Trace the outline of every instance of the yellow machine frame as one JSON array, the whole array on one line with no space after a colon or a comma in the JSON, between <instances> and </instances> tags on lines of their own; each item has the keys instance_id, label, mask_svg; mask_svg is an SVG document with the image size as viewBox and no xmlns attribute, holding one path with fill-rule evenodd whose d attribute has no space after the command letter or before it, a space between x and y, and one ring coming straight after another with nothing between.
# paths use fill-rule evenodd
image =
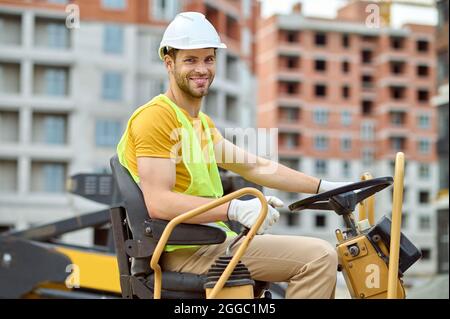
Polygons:
<instances>
[{"instance_id":1,"label":"yellow machine frame","mask_svg":"<svg viewBox=\"0 0 450 319\"><path fill-rule=\"evenodd\" d=\"M390 246L389 250L381 240L373 244L365 235L360 234L347 240L343 236L340 230L336 230L337 246L337 250L339 258L339 263L352 298L377 298L402 299L406 297L403 284L398 275L399 263L400 242L403 195L404 167L404 154L400 151L396 156L395 167L393 200L391 234ZM374 224L374 211L375 203L374 194L359 205L359 224L363 227L368 227ZM375 244L385 256L389 256L389 265L384 261L374 247ZM360 179L367 180L372 178L371 173L365 173Z\"/></svg>"}]
</instances>

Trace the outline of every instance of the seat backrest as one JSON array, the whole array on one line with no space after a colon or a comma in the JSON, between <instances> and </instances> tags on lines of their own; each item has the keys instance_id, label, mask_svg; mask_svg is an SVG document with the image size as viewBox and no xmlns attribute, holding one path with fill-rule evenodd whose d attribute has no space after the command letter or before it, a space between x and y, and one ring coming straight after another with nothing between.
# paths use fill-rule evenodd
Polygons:
<instances>
[{"instance_id":1,"label":"seat backrest","mask_svg":"<svg viewBox=\"0 0 450 319\"><path fill-rule=\"evenodd\" d=\"M149 219L149 215L142 192L138 185L134 181L132 177L128 171L119 161L117 154L111 158L110 163L113 175L123 201L123 204L126 210L128 223L135 239L140 239L145 233L145 225L144 221Z\"/></svg>"}]
</instances>

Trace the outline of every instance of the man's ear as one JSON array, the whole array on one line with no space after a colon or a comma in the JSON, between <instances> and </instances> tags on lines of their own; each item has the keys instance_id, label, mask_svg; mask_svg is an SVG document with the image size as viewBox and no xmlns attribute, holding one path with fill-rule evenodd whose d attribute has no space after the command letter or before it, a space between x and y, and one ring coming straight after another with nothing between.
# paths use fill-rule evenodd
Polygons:
<instances>
[{"instance_id":1,"label":"man's ear","mask_svg":"<svg viewBox=\"0 0 450 319\"><path fill-rule=\"evenodd\" d=\"M165 55L164 58L164 65L165 65L167 70L170 72L172 72L173 71L174 63L173 59L168 55Z\"/></svg>"}]
</instances>

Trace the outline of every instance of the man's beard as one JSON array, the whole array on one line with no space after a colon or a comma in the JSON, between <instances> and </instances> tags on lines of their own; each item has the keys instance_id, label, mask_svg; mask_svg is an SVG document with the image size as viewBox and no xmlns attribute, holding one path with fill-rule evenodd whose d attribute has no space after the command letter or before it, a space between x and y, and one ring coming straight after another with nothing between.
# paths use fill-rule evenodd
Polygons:
<instances>
[{"instance_id":1,"label":"man's beard","mask_svg":"<svg viewBox=\"0 0 450 319\"><path fill-rule=\"evenodd\" d=\"M208 82L204 88L201 88L205 91L200 91L200 92L193 89L189 86L189 79L192 75L192 73L190 73L185 76L182 75L178 73L174 70L175 75L175 79L178 86L183 92L191 97L196 98L200 98L207 95L209 91L209 88L213 81L214 77L211 72L208 72Z\"/></svg>"}]
</instances>

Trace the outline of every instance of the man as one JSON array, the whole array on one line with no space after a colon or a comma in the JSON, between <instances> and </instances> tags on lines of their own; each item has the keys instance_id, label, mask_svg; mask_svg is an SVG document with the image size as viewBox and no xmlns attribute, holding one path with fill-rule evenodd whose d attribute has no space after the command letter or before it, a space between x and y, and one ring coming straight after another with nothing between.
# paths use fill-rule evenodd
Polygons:
<instances>
[{"instance_id":1,"label":"man","mask_svg":"<svg viewBox=\"0 0 450 319\"><path fill-rule=\"evenodd\" d=\"M272 174L264 173L264 168L276 163L248 153L223 138L210 118L200 111L202 99L207 94L215 75L216 49L227 47L220 40L219 35L203 14L195 12L186 12L178 14L167 28L160 45L159 55L167 70L169 78L169 89L135 111L128 123L127 129L118 146L119 160L129 171L142 190L148 211L152 218L169 220L181 214L207 203L223 195L218 166L236 173L256 184L284 191L315 194L337 187L343 184L323 181L278 164ZM288 282L286 298L333 298L336 280L337 258L334 248L328 243L320 239L296 236L263 235L255 237L241 261L249 268L253 279L271 282ZM260 204L258 198L246 201L236 199L189 220L190 223L213 223L227 232L228 238L223 244L204 246L166 246L161 262L164 270L204 274L217 257L224 254L226 248L236 235L222 222L237 221L249 228L254 224L259 214ZM267 197L269 205L268 215L257 233L262 234L272 225L278 221L279 214L276 208L284 205L277 197ZM245 163L226 161L231 153L236 158L246 158Z\"/></svg>"}]
</instances>

